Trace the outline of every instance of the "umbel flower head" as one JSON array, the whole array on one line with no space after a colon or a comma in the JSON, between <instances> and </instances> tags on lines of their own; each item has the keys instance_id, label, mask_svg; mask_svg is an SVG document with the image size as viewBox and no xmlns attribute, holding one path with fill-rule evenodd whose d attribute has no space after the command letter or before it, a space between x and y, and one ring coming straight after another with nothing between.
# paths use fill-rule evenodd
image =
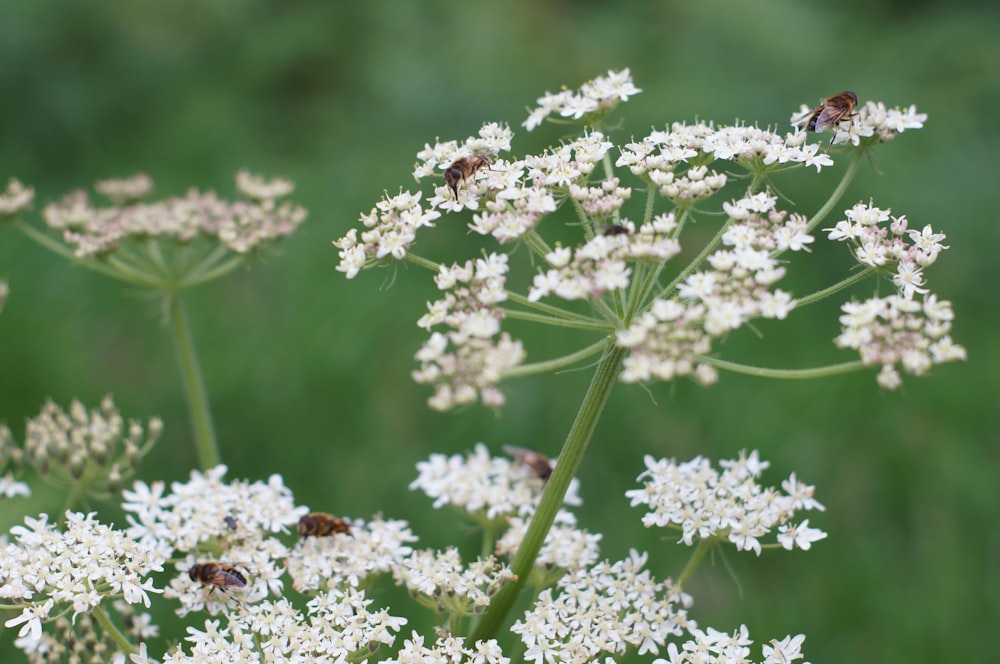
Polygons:
<instances>
[{"instance_id":1,"label":"umbel flower head","mask_svg":"<svg viewBox=\"0 0 1000 664\"><path fill-rule=\"evenodd\" d=\"M119 491L125 480L135 473L142 458L148 453L159 438L163 425L159 418L153 418L144 426L136 420L126 421L119 412L111 396L106 396L98 408L89 409L75 399L67 412L50 400L46 403L39 415L26 421L24 455L41 475L52 483L76 487L79 493L88 492L101 497Z\"/></svg>"},{"instance_id":2,"label":"umbel flower head","mask_svg":"<svg viewBox=\"0 0 1000 664\"><path fill-rule=\"evenodd\" d=\"M276 199L291 192L291 183L284 179L268 182L244 172L237 174L237 185L249 200L229 202L220 198L213 192L201 192L193 189L181 197L173 196L154 203L138 203L153 190L152 180L144 173L125 180L107 180L98 182L95 188L115 204L108 207L95 206L84 191L71 192L62 201L45 206L43 216L47 225L58 232L78 257L106 256L126 242L161 237L186 242L199 238L213 238L231 251L244 254L293 232L306 216L305 209L290 203L278 203Z\"/></svg>"},{"instance_id":3,"label":"umbel flower head","mask_svg":"<svg viewBox=\"0 0 1000 664\"><path fill-rule=\"evenodd\" d=\"M648 527L668 527L681 531L679 540L690 546L697 540L726 540L734 544L738 550L750 550L760 555L762 549L761 538L773 534L778 545L788 550L795 548L808 550L813 542L825 538L827 533L808 526L808 518L797 525L791 521L799 510L824 510L823 506L813 498L814 487L800 483L794 474L781 483L782 491L760 486L757 480L770 463L761 460L756 450L748 454L744 452L736 459L720 461L721 472L713 468L707 459L700 457L680 464L674 460L645 458L646 470L637 478L644 483L642 488L626 492L633 506L646 505L650 509L643 517L643 524Z\"/></svg>"},{"instance_id":4,"label":"umbel flower head","mask_svg":"<svg viewBox=\"0 0 1000 664\"><path fill-rule=\"evenodd\" d=\"M582 132L536 154L510 156L514 134L504 123L486 122L476 136L424 145L412 174L419 184L431 178L430 190L402 190L383 199L335 244L340 254L339 270L352 279L365 269L405 260L431 270L440 293L417 323L429 334L416 356L415 381L432 386L431 408L445 410L477 401L494 408L506 401L499 384L506 378L572 366L596 356L610 343L625 351L621 380L640 382L690 376L705 386L718 381L720 369L751 370L717 357L719 340L759 319L785 319L800 305L837 294L853 281L801 297L781 285L792 256L804 261L816 243L815 231L863 163L865 152L923 125L927 117L913 108L890 108L880 102L866 102L834 125L831 149L799 125L788 131L742 124L672 122L641 137L617 142L600 121L638 91L627 69L598 77L578 89L543 96L524 125L529 131L550 120L581 123ZM899 297L938 300L929 290L924 270L946 249L942 235L925 223L920 231L911 230L902 216L886 232L872 224L873 212L854 206L830 233L830 240L850 240L872 276L886 276ZM835 342L842 348L858 348L864 361L844 364L844 371L881 363L880 385L887 389L899 385L897 366L917 375L936 363L964 358L964 349L953 343L939 317L914 334L878 342L878 352L854 338ZM414 253L418 235L435 228L447 214L463 214L469 231L494 240L471 256L438 262ZM527 364L528 345L505 328L511 319L540 323L597 335L596 342L568 349L565 356ZM807 169L822 177L846 155L848 163L829 201L816 211L795 209L775 181L791 169ZM695 225L714 235L707 244L691 246L683 232ZM530 253L531 261L511 260L517 249ZM534 275L513 274L531 263ZM686 264L674 265L679 256L688 256Z\"/></svg>"},{"instance_id":5,"label":"umbel flower head","mask_svg":"<svg viewBox=\"0 0 1000 664\"><path fill-rule=\"evenodd\" d=\"M23 608L21 614L3 623L8 628L19 627L20 647L30 649L42 639L42 623L68 612L75 615L91 611L103 603L119 598L130 604L150 605L149 593L162 593L153 584L151 573L162 571L165 558L157 551L119 530L98 522L94 514L66 512L64 528L57 528L44 513L39 518L25 517L25 525L11 528L12 540L0 546L0 599L4 604Z\"/></svg>"}]
</instances>

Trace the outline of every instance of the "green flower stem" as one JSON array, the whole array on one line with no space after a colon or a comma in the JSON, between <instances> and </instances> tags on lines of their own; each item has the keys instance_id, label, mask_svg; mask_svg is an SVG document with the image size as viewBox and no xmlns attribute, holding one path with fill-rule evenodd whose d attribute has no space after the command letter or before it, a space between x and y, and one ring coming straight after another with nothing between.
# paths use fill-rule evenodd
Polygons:
<instances>
[{"instance_id":1,"label":"green flower stem","mask_svg":"<svg viewBox=\"0 0 1000 664\"><path fill-rule=\"evenodd\" d=\"M743 374L767 378L790 379L813 379L854 372L867 368L863 361L859 360L829 366L804 369L779 369L751 366L728 361L708 356L699 356L697 360L721 369Z\"/></svg>"},{"instance_id":2,"label":"green flower stem","mask_svg":"<svg viewBox=\"0 0 1000 664\"><path fill-rule=\"evenodd\" d=\"M480 557L484 559L493 554L495 550L496 536L498 527L491 522L483 525L483 540L480 553Z\"/></svg>"},{"instance_id":3,"label":"green flower stem","mask_svg":"<svg viewBox=\"0 0 1000 664\"><path fill-rule=\"evenodd\" d=\"M201 470L207 470L221 463L221 459L205 388L197 355L195 351L187 319L179 293L167 294L171 327L191 418L198 462Z\"/></svg>"},{"instance_id":4,"label":"green flower stem","mask_svg":"<svg viewBox=\"0 0 1000 664\"><path fill-rule=\"evenodd\" d=\"M508 290L506 291L508 301L521 305L563 320L573 320L585 324L594 324L595 320L585 315L581 314L540 302L530 300L526 297L517 293Z\"/></svg>"},{"instance_id":5,"label":"green flower stem","mask_svg":"<svg viewBox=\"0 0 1000 664\"><path fill-rule=\"evenodd\" d=\"M844 173L840 182L829 198L820 209L809 221L806 228L806 233L811 233L814 228L829 214L842 197L856 174L858 170L863 155L865 151L862 148L855 151L852 159Z\"/></svg>"},{"instance_id":6,"label":"green flower stem","mask_svg":"<svg viewBox=\"0 0 1000 664\"><path fill-rule=\"evenodd\" d=\"M115 270L95 261L82 259L74 254L74 252L53 238L29 225L17 220L14 224L27 236L43 247L63 257L73 264L82 265L90 269L115 278L121 278Z\"/></svg>"},{"instance_id":7,"label":"green flower stem","mask_svg":"<svg viewBox=\"0 0 1000 664\"><path fill-rule=\"evenodd\" d=\"M531 573L534 563L566 494L571 481L575 474L614 384L626 350L608 343L562 449L553 473L547 484L541 500L514 558L511 567L517 579L504 586L494 598L476 629L472 640L486 640L493 637L502 625Z\"/></svg>"},{"instance_id":8,"label":"green flower stem","mask_svg":"<svg viewBox=\"0 0 1000 664\"><path fill-rule=\"evenodd\" d=\"M827 288L816 292L796 300L795 305L796 308L814 303L848 288L877 272L877 268L869 266L866 269L862 270Z\"/></svg>"},{"instance_id":9,"label":"green flower stem","mask_svg":"<svg viewBox=\"0 0 1000 664\"><path fill-rule=\"evenodd\" d=\"M127 655L135 654L138 652L136 648L111 620L101 605L99 604L93 608L93 616L106 632L122 650Z\"/></svg>"},{"instance_id":10,"label":"green flower stem","mask_svg":"<svg viewBox=\"0 0 1000 664\"><path fill-rule=\"evenodd\" d=\"M608 343L606 338L575 352L552 360L521 365L504 372L503 378L513 378L552 372L567 368L600 352Z\"/></svg>"},{"instance_id":11,"label":"green flower stem","mask_svg":"<svg viewBox=\"0 0 1000 664\"><path fill-rule=\"evenodd\" d=\"M711 546L715 543L715 539L700 539L687 563L675 582L682 588L686 582L693 574L697 569Z\"/></svg>"},{"instance_id":12,"label":"green flower stem","mask_svg":"<svg viewBox=\"0 0 1000 664\"><path fill-rule=\"evenodd\" d=\"M541 236L535 229L530 229L523 237L524 241L535 254L544 259L551 251L551 249Z\"/></svg>"},{"instance_id":13,"label":"green flower stem","mask_svg":"<svg viewBox=\"0 0 1000 664\"><path fill-rule=\"evenodd\" d=\"M238 255L207 270L204 265L199 265L194 274L186 275L180 285L181 290L208 282L225 275L232 271L244 262L244 256Z\"/></svg>"},{"instance_id":14,"label":"green flower stem","mask_svg":"<svg viewBox=\"0 0 1000 664\"><path fill-rule=\"evenodd\" d=\"M687 276L703 263L706 258L718 245L729 226L734 221L730 216L720 228L714 237L705 246L702 250L675 278L670 284L659 292L656 297L661 298L668 297Z\"/></svg>"},{"instance_id":15,"label":"green flower stem","mask_svg":"<svg viewBox=\"0 0 1000 664\"><path fill-rule=\"evenodd\" d=\"M436 274L440 271L440 265L437 263L424 258L411 252L407 252L404 258L408 261L430 270Z\"/></svg>"},{"instance_id":16,"label":"green flower stem","mask_svg":"<svg viewBox=\"0 0 1000 664\"><path fill-rule=\"evenodd\" d=\"M620 323L621 318L618 312L614 309L602 298L594 298L591 303L604 317L608 321L616 324Z\"/></svg>"},{"instance_id":17,"label":"green flower stem","mask_svg":"<svg viewBox=\"0 0 1000 664\"><path fill-rule=\"evenodd\" d=\"M601 331L607 331L611 329L609 325L602 321L596 321L590 320L584 321L570 320L525 311L505 309L505 314L507 318L528 321L552 326Z\"/></svg>"}]
</instances>

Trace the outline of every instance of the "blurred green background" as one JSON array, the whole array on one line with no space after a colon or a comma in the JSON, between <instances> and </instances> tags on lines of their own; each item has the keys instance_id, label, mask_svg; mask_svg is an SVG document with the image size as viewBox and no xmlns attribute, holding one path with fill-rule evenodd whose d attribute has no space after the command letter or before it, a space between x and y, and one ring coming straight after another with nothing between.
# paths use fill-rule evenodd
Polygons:
<instances>
[{"instance_id":1,"label":"blurred green background","mask_svg":"<svg viewBox=\"0 0 1000 664\"><path fill-rule=\"evenodd\" d=\"M330 241L341 236L384 192L412 186L411 167L424 142L470 136L485 121L507 122L516 129L515 154L538 150L560 137L552 127L527 135L518 126L540 93L578 84L611 68L629 67L642 93L623 107L620 139L675 120L785 124L792 110L844 89L893 105L914 103L930 117L925 127L877 150L875 167L864 166L842 206L869 199L947 234L951 250L928 272L932 289L955 304L955 339L968 347L970 361L944 366L890 394L880 393L872 372L798 384L728 375L707 391L689 382L616 389L581 470L584 527L604 533L603 554L618 559L632 546L653 549L657 575L677 575L687 552L642 527L622 495L642 469L642 455L729 457L754 448L773 464L764 481L775 485L793 471L812 484L829 510L810 519L831 535L808 553L729 556L738 584L718 558L691 583L698 623L729 631L746 622L757 642L803 632L808 661L895 662L991 661L1000 610L1000 461L998 451L998 330L995 198L1000 147L1000 11L995 3L870 1L734 3L514 1L503 3L184 0L166 3L45 1L0 4L0 178L16 176L36 187L38 207L71 189L144 170L154 176L159 194L179 193L192 186L233 194L232 175L239 168L292 177L311 217L298 233L251 267L189 294L187 301L230 477L260 478L280 472L303 505L349 516L384 515L409 519L425 545L471 544L475 536L407 489L416 463L433 452L463 452L479 441L558 451L590 376L588 370L509 383L510 402L499 416L479 408L441 415L424 407L429 390L411 382L412 356L425 336L415 325L434 287L420 270L404 267L388 290L385 271L343 280ZM178 371L157 307L116 282L66 264L11 229L0 229L0 274L12 291L0 320L0 415L18 434L48 396L66 406L73 397L93 406L110 391L127 417L163 416L166 434L141 471L143 479L183 479L194 462ZM725 342L723 356L779 367L810 366L852 358L833 349L838 306L832 302ZM439 261L474 255L484 243L457 224L444 225L418 248ZM819 176L788 178L785 191L804 210L815 210L838 179L842 164ZM824 253L794 292L806 292L843 275L851 263L842 248ZM59 503L41 495L0 505L4 529L29 512L58 510ZM529 361L559 355L560 334L528 339Z\"/></svg>"}]
</instances>

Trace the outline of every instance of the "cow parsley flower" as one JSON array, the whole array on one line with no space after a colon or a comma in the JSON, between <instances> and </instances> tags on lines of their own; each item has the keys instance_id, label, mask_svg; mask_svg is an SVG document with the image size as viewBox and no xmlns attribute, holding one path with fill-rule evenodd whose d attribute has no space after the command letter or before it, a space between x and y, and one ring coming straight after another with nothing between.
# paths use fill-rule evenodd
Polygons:
<instances>
[{"instance_id":1,"label":"cow parsley flower","mask_svg":"<svg viewBox=\"0 0 1000 664\"><path fill-rule=\"evenodd\" d=\"M789 525L798 510L824 510L823 506L813 498L814 488L800 483L793 473L782 485L783 492L761 486L757 480L770 463L760 460L757 451L741 453L739 459L720 461L721 471L713 468L708 460L700 456L688 462L645 457L646 470L637 478L644 483L642 488L625 492L632 506L645 505L650 509L641 519L646 527L667 527L681 531L680 540L689 546L698 541L714 539L730 541L739 550L753 551L760 556L763 538L777 531L777 542L786 549L797 548L809 549L810 543L826 536L822 531L808 528L806 521L799 525Z\"/></svg>"},{"instance_id":2,"label":"cow parsley flower","mask_svg":"<svg viewBox=\"0 0 1000 664\"><path fill-rule=\"evenodd\" d=\"M555 587L543 590L534 604L510 630L520 637L525 647L524 659L537 663L594 661L603 655L622 656L631 647L640 655L656 654L669 637L682 635L683 630L696 625L686 617L692 600L670 581L657 582L645 567L648 555L632 550L626 559L612 563L606 561L568 574L560 579Z\"/></svg>"}]
</instances>

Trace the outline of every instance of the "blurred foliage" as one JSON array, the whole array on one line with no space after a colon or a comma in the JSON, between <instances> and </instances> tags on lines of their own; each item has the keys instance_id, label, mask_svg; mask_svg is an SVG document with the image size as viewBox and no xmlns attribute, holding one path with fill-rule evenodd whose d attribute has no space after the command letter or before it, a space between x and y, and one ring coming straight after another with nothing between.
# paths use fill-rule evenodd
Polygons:
<instances>
[{"instance_id":1,"label":"blurred foliage","mask_svg":"<svg viewBox=\"0 0 1000 664\"><path fill-rule=\"evenodd\" d=\"M629 67L643 93L624 106L622 138L674 120L747 121L784 126L792 110L846 88L889 104L915 104L930 116L925 128L883 147L851 187L843 206L867 199L946 233L952 248L930 272L932 289L955 303L955 339L968 347L970 360L906 382L900 393L880 394L873 372L799 384L727 375L708 391L688 382L616 390L581 469L584 527L605 533L604 553L619 558L633 545L664 552L653 565L660 575L677 574L686 554L656 532L645 532L622 496L641 469L642 455L720 457L756 447L773 465L765 480L774 484L793 471L816 487L828 511L812 520L831 535L807 554L728 555L736 580L718 559L692 582L698 623L728 630L745 621L758 642L804 631L810 662L988 661L995 650L989 635L1000 617L1000 447L997 297L984 287L1000 277L992 249L1000 227L993 218L1000 95L1000 11L995 3L875 2L806 3L527 1L501 3L178 0L166 3L35 0L0 4L1 179L15 175L38 189L38 208L67 190L145 169L165 195L196 186L233 194L232 175L239 167L292 177L311 218L296 235L251 268L190 294L188 305L230 477L262 478L279 471L304 505L347 515L409 518L427 546L472 536L407 488L417 461L431 454L512 443L557 452L589 379L587 370L511 383L509 404L498 417L479 408L442 416L424 407L428 391L408 379L423 334L415 325L434 286L418 269L402 266L389 289L387 273L365 273L348 283L336 271L332 245L387 190L413 186L409 168L426 141L469 136L486 120L518 125L541 92L578 84L611 68ZM140 473L145 480L184 478L194 462L176 366L157 306L118 284L64 263L10 229L1 229L0 274L12 287L0 324L0 416L18 433L49 396L65 406L74 396L91 405L112 391L124 416L165 418L165 435ZM726 341L725 355L779 367L809 366L846 358L833 349L837 310L831 305ZM464 227L444 223L419 249L443 261L472 254ZM785 191L805 210L815 209L839 177L839 166L817 177L788 178ZM0 504L0 524L6 529L28 511L59 510L58 498ZM802 279L817 285L848 269L847 255L831 253ZM539 335L528 342L529 361L559 355L561 336ZM537 150L560 137L546 128L515 138L515 153Z\"/></svg>"}]
</instances>

